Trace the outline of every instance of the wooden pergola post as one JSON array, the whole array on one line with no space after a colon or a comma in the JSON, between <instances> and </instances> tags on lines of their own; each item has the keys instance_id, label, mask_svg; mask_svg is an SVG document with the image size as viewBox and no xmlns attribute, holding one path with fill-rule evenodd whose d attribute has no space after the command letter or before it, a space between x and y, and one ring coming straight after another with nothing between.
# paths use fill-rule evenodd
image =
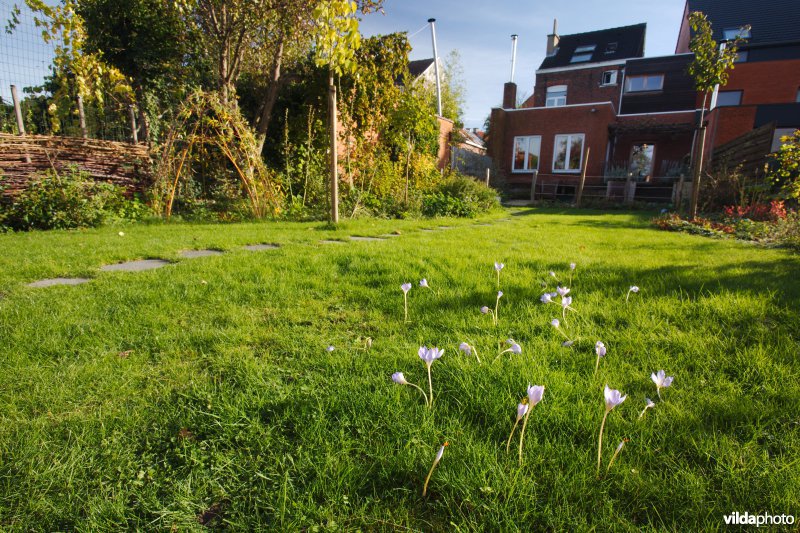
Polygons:
<instances>
[{"instance_id":1,"label":"wooden pergola post","mask_svg":"<svg viewBox=\"0 0 800 533\"><path fill-rule=\"evenodd\" d=\"M590 147L587 147L582 171L576 197L576 207L580 208L584 188L590 152Z\"/></svg>"}]
</instances>

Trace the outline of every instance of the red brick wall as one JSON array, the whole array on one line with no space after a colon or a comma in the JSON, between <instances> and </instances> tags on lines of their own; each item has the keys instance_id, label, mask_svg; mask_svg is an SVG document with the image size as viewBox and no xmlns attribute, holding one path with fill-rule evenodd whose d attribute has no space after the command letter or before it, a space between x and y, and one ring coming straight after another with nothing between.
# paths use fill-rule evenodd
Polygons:
<instances>
[{"instance_id":1,"label":"red brick wall","mask_svg":"<svg viewBox=\"0 0 800 533\"><path fill-rule=\"evenodd\" d=\"M608 70L619 70L620 66L607 66L562 72L537 74L533 100L534 107L544 107L546 102L546 95L547 87L557 85L567 85L567 105L612 101L617 108L620 93L621 73L618 73L617 84L601 87L602 73Z\"/></svg>"},{"instance_id":2,"label":"red brick wall","mask_svg":"<svg viewBox=\"0 0 800 533\"><path fill-rule=\"evenodd\" d=\"M608 138L608 125L614 121L614 110L609 105L560 107L508 111L497 109L492 110L491 137L491 154L500 175L506 182L513 184L531 183L532 172L520 173L511 173L514 141L515 136L541 135L541 144L539 166L539 179L557 180L563 182L579 180L579 172L561 173L553 173L552 169L555 135L584 133L585 137L584 151L588 146L591 150L587 172L587 181L603 175Z\"/></svg>"},{"instance_id":3,"label":"red brick wall","mask_svg":"<svg viewBox=\"0 0 800 533\"><path fill-rule=\"evenodd\" d=\"M800 87L800 59L772 61L738 63L730 73L729 82L720 90L743 90L742 105L768 104L775 103L791 103L796 101L797 92Z\"/></svg>"},{"instance_id":4,"label":"red brick wall","mask_svg":"<svg viewBox=\"0 0 800 533\"><path fill-rule=\"evenodd\" d=\"M709 120L708 124L707 143L708 148L715 147L726 143L754 129L754 124L757 106L734 106L717 108L708 115Z\"/></svg>"}]
</instances>

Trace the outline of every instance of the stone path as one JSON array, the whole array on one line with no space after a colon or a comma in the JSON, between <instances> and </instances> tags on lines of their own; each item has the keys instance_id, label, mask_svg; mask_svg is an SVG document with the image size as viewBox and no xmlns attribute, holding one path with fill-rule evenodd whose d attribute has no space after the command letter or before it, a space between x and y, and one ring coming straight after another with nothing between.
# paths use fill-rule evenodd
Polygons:
<instances>
[{"instance_id":1,"label":"stone path","mask_svg":"<svg viewBox=\"0 0 800 533\"><path fill-rule=\"evenodd\" d=\"M87 278L53 278L51 279L47 279L41 280L27 284L28 287L35 288L39 288L55 286L60 285L77 285L85 283L91 280Z\"/></svg>"},{"instance_id":2,"label":"stone path","mask_svg":"<svg viewBox=\"0 0 800 533\"><path fill-rule=\"evenodd\" d=\"M103 272L139 272L162 268L172 263L162 259L143 259L101 266L99 270ZM27 287L40 288L62 285L78 285L90 282L91 278L66 278L60 277L40 280L27 284ZM178 256L184 259L190 259L223 255L225 251L214 249L202 249L200 250L184 250L179 252ZM364 236L352 235L347 238L351 241L366 242L385 241L395 237L401 237L401 232L384 234L377 236ZM252 252L278 249L281 245L274 243L263 243L243 246L244 249ZM439 226L435 228L419 228L424 232L432 232L455 229L455 226ZM326 239L319 241L321 244L344 244L345 240ZM477 223L472 226L491 226L491 223ZM511 219L502 219L499 221L508 221Z\"/></svg>"},{"instance_id":3,"label":"stone path","mask_svg":"<svg viewBox=\"0 0 800 533\"><path fill-rule=\"evenodd\" d=\"M145 271L164 267L170 264L168 261L157 259L149 259L145 260L139 260L109 265L105 265L99 268L101 271L106 272L116 271L133 272Z\"/></svg>"}]
</instances>

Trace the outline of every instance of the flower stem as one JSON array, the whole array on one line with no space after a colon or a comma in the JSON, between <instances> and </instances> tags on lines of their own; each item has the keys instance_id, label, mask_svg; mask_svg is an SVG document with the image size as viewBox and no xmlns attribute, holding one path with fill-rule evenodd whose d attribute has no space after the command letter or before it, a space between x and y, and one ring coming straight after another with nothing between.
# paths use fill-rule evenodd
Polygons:
<instances>
[{"instance_id":1,"label":"flower stem","mask_svg":"<svg viewBox=\"0 0 800 533\"><path fill-rule=\"evenodd\" d=\"M602 443L604 427L608 413L611 411L607 409L602 420L599 437L598 444L598 450L597 471L597 475L599 478L599 472L601 464Z\"/></svg>"},{"instance_id":2,"label":"flower stem","mask_svg":"<svg viewBox=\"0 0 800 533\"><path fill-rule=\"evenodd\" d=\"M428 374L429 390L429 407L432 407L433 397L432 385L431 372L431 365L427 365Z\"/></svg>"},{"instance_id":3,"label":"flower stem","mask_svg":"<svg viewBox=\"0 0 800 533\"><path fill-rule=\"evenodd\" d=\"M623 442L617 449L613 455L607 467L607 473L608 473L615 460L621 452L624 447L624 440Z\"/></svg>"},{"instance_id":4,"label":"flower stem","mask_svg":"<svg viewBox=\"0 0 800 533\"><path fill-rule=\"evenodd\" d=\"M494 313L494 318L495 326L497 326L498 322L498 310L500 297L498 297L496 301L496 305Z\"/></svg>"},{"instance_id":5,"label":"flower stem","mask_svg":"<svg viewBox=\"0 0 800 533\"><path fill-rule=\"evenodd\" d=\"M508 454L510 450L510 444L513 437L515 431L518 425L520 418L517 418L513 427L510 435L507 442L507 445L506 450Z\"/></svg>"},{"instance_id":6,"label":"flower stem","mask_svg":"<svg viewBox=\"0 0 800 533\"><path fill-rule=\"evenodd\" d=\"M512 350L511 349L507 349L505 350L500 352L493 361L493 363L497 361L503 354L508 352Z\"/></svg>"},{"instance_id":7,"label":"flower stem","mask_svg":"<svg viewBox=\"0 0 800 533\"><path fill-rule=\"evenodd\" d=\"M404 319L406 323L408 320L407 301L407 293L404 293Z\"/></svg>"},{"instance_id":8,"label":"flower stem","mask_svg":"<svg viewBox=\"0 0 800 533\"><path fill-rule=\"evenodd\" d=\"M627 305L631 291L629 290L627 294L626 293L626 298L625 300Z\"/></svg>"},{"instance_id":9,"label":"flower stem","mask_svg":"<svg viewBox=\"0 0 800 533\"><path fill-rule=\"evenodd\" d=\"M524 437L528 418L530 415L530 413L534 407L530 407L524 418L523 425L521 430L521 434L519 446L519 465L522 466L522 457Z\"/></svg>"},{"instance_id":10,"label":"flower stem","mask_svg":"<svg viewBox=\"0 0 800 533\"><path fill-rule=\"evenodd\" d=\"M438 463L438 461L434 461L425 480L425 481L422 494L424 498L425 497L427 492L427 488L432 474Z\"/></svg>"},{"instance_id":11,"label":"flower stem","mask_svg":"<svg viewBox=\"0 0 800 533\"><path fill-rule=\"evenodd\" d=\"M421 387L412 383L407 383L418 390L422 393L425 400L426 406L430 407L430 403L427 395Z\"/></svg>"},{"instance_id":12,"label":"flower stem","mask_svg":"<svg viewBox=\"0 0 800 533\"><path fill-rule=\"evenodd\" d=\"M594 371L594 375L596 375L599 368L600 357L599 353L597 356L595 369Z\"/></svg>"},{"instance_id":13,"label":"flower stem","mask_svg":"<svg viewBox=\"0 0 800 533\"><path fill-rule=\"evenodd\" d=\"M478 354L477 348L476 350L475 346L472 346L472 349L475 353L476 358L479 364L482 364Z\"/></svg>"}]
</instances>

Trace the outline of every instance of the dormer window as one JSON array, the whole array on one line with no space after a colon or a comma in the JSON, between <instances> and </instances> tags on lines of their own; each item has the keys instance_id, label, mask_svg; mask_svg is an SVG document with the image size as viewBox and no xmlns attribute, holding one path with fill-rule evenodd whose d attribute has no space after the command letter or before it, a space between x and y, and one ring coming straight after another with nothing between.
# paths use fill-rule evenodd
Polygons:
<instances>
[{"instance_id":1,"label":"dormer window","mask_svg":"<svg viewBox=\"0 0 800 533\"><path fill-rule=\"evenodd\" d=\"M559 85L555 86L547 87L545 107L557 107L566 105L567 89L567 85Z\"/></svg>"},{"instance_id":2,"label":"dormer window","mask_svg":"<svg viewBox=\"0 0 800 533\"><path fill-rule=\"evenodd\" d=\"M725 28L723 31L723 40L728 41L732 41L738 39L751 39L751 34L749 26L743 26L741 27Z\"/></svg>"},{"instance_id":3,"label":"dormer window","mask_svg":"<svg viewBox=\"0 0 800 533\"><path fill-rule=\"evenodd\" d=\"M647 75L629 76L625 79L625 93L637 92L658 91L663 89L664 78L664 74L651 74Z\"/></svg>"},{"instance_id":4,"label":"dormer window","mask_svg":"<svg viewBox=\"0 0 800 533\"><path fill-rule=\"evenodd\" d=\"M611 54L616 52L618 48L618 43L616 42L609 42L606 47L605 54Z\"/></svg>"},{"instance_id":5,"label":"dormer window","mask_svg":"<svg viewBox=\"0 0 800 533\"><path fill-rule=\"evenodd\" d=\"M575 63L581 62L590 61L594 52L596 45L586 45L584 46L580 46L576 48L570 62Z\"/></svg>"}]
</instances>

